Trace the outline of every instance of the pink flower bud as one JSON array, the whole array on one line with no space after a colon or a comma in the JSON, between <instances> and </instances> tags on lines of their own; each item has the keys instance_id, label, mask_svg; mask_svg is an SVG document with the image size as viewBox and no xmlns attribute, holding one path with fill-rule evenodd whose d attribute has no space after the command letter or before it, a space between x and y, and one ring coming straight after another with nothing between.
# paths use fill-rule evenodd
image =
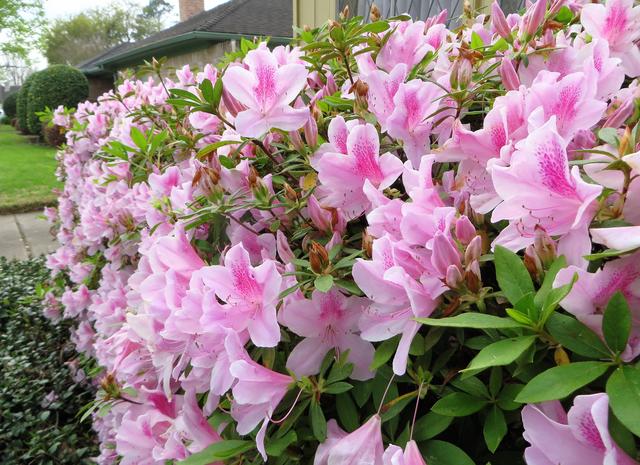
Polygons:
<instances>
[{"instance_id":1,"label":"pink flower bud","mask_svg":"<svg viewBox=\"0 0 640 465\"><path fill-rule=\"evenodd\" d=\"M465 252L465 263L469 264L476 260L478 260L482 254L482 237L478 235L470 242Z\"/></svg>"},{"instance_id":2,"label":"pink flower bud","mask_svg":"<svg viewBox=\"0 0 640 465\"><path fill-rule=\"evenodd\" d=\"M529 9L525 15L525 33L528 38L532 38L536 33L539 28L543 23L545 16L547 4L547 0L537 0L537 2Z\"/></svg>"},{"instance_id":3,"label":"pink flower bud","mask_svg":"<svg viewBox=\"0 0 640 465\"><path fill-rule=\"evenodd\" d=\"M566 0L555 0L551 5L549 9L549 17L554 17L559 11L567 2Z\"/></svg>"},{"instance_id":4,"label":"pink flower bud","mask_svg":"<svg viewBox=\"0 0 640 465\"><path fill-rule=\"evenodd\" d=\"M508 24L505 16L503 11L497 1L495 0L492 5L491 17L494 28L499 35L507 40L511 38L511 29Z\"/></svg>"},{"instance_id":5,"label":"pink flower bud","mask_svg":"<svg viewBox=\"0 0 640 465\"><path fill-rule=\"evenodd\" d=\"M280 258L285 264L291 262L295 257L286 238L284 234L281 230L277 230L276 235L276 245L278 254Z\"/></svg>"},{"instance_id":6,"label":"pink flower bud","mask_svg":"<svg viewBox=\"0 0 640 465\"><path fill-rule=\"evenodd\" d=\"M300 133L298 129L294 131L290 131L289 133L289 137L294 148L299 151L303 151L305 146Z\"/></svg>"},{"instance_id":7,"label":"pink flower bud","mask_svg":"<svg viewBox=\"0 0 640 465\"><path fill-rule=\"evenodd\" d=\"M441 232L437 232L433 240L433 254L431 260L433 265L442 276L446 276L447 270L450 265L454 265L461 269L460 254L457 248L447 236Z\"/></svg>"},{"instance_id":8,"label":"pink flower bud","mask_svg":"<svg viewBox=\"0 0 640 465\"><path fill-rule=\"evenodd\" d=\"M503 85L507 90L517 90L520 85L520 81L518 76L513 66L512 62L508 57L504 57L499 68L499 73L501 77Z\"/></svg>"},{"instance_id":9,"label":"pink flower bud","mask_svg":"<svg viewBox=\"0 0 640 465\"><path fill-rule=\"evenodd\" d=\"M471 222L468 217L463 215L456 221L455 230L456 237L462 244L466 245L470 243L476 235L476 231L474 226Z\"/></svg>"},{"instance_id":10,"label":"pink flower bud","mask_svg":"<svg viewBox=\"0 0 640 465\"><path fill-rule=\"evenodd\" d=\"M452 289L457 289L463 281L463 277L459 268L454 265L450 265L447 269L445 280L447 286Z\"/></svg>"},{"instance_id":11,"label":"pink flower bud","mask_svg":"<svg viewBox=\"0 0 640 465\"><path fill-rule=\"evenodd\" d=\"M222 100L225 107L233 117L236 117L239 112L244 110L244 106L239 102L223 87L222 96Z\"/></svg>"},{"instance_id":12,"label":"pink flower bud","mask_svg":"<svg viewBox=\"0 0 640 465\"><path fill-rule=\"evenodd\" d=\"M317 145L318 133L318 129L317 124L312 111L309 116L309 117L303 128L303 130L307 144L311 147L315 147Z\"/></svg>"},{"instance_id":13,"label":"pink flower bud","mask_svg":"<svg viewBox=\"0 0 640 465\"><path fill-rule=\"evenodd\" d=\"M621 127L626 120L633 114L635 104L634 99L627 99L611 113L604 123L602 127L608 127L617 128Z\"/></svg>"}]
</instances>

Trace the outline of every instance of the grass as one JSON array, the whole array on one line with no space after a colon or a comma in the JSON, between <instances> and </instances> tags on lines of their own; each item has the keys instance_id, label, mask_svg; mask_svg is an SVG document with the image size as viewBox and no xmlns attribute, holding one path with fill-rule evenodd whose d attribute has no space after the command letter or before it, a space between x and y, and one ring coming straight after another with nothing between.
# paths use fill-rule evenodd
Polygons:
<instances>
[{"instance_id":1,"label":"grass","mask_svg":"<svg viewBox=\"0 0 640 465\"><path fill-rule=\"evenodd\" d=\"M55 171L57 164L55 157L56 150L54 148L30 142L28 138L19 134L13 127L6 125L0 125L0 213L7 213L31 211L39 209L45 206L55 204L56 198L51 189L62 186L55 178Z\"/></svg>"}]
</instances>

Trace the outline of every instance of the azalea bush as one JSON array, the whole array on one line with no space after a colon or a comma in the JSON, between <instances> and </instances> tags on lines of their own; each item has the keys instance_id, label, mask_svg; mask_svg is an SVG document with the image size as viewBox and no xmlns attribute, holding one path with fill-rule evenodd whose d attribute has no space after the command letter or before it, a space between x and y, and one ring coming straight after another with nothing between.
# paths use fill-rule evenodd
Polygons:
<instances>
[{"instance_id":1,"label":"azalea bush","mask_svg":"<svg viewBox=\"0 0 640 465\"><path fill-rule=\"evenodd\" d=\"M101 439L100 464L167 464L451 464L607 465L636 463L640 431L640 251L640 166L639 143L640 9L629 0L608 0L606 4L539 0L521 14L507 15L494 3L490 16L466 13L448 29L445 13L423 21L402 16L383 20L374 6L368 22L345 13L318 29L301 30L294 46L270 48L263 42L243 41L238 52L199 72L185 66L174 81L163 77L161 61L146 65L147 81L127 80L94 103L80 104L74 113L58 108L52 121L67 130L67 146L59 152L60 178L66 182L56 210L46 210L61 245L46 261L55 278L46 294L49 316L75 320L74 343L96 366L97 398L85 409Z\"/></svg>"}]
</instances>

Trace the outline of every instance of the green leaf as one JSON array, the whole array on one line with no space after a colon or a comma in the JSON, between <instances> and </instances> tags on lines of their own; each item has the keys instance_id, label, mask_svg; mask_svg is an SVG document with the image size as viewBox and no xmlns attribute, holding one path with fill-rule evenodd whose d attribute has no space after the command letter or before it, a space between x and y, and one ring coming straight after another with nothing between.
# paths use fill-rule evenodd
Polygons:
<instances>
[{"instance_id":1,"label":"green leaf","mask_svg":"<svg viewBox=\"0 0 640 465\"><path fill-rule=\"evenodd\" d=\"M298 441L297 435L294 430L290 430L283 436L277 439L271 438L267 441L265 445L265 449L268 455L273 457L277 457L281 456L290 445Z\"/></svg>"},{"instance_id":2,"label":"green leaf","mask_svg":"<svg viewBox=\"0 0 640 465\"><path fill-rule=\"evenodd\" d=\"M351 432L357 429L360 425L358 411L349 393L348 392L336 396L336 410L340 421L345 430Z\"/></svg>"},{"instance_id":3,"label":"green leaf","mask_svg":"<svg viewBox=\"0 0 640 465\"><path fill-rule=\"evenodd\" d=\"M485 420L483 431L485 442L489 450L494 453L500 444L507 432L507 426L504 414L495 404L490 410Z\"/></svg>"},{"instance_id":4,"label":"green leaf","mask_svg":"<svg viewBox=\"0 0 640 465\"><path fill-rule=\"evenodd\" d=\"M537 336L523 336L506 339L496 342L482 349L470 363L468 367L461 371L479 371L490 367L507 365L513 362L533 344L536 340Z\"/></svg>"},{"instance_id":5,"label":"green leaf","mask_svg":"<svg viewBox=\"0 0 640 465\"><path fill-rule=\"evenodd\" d=\"M630 333L632 321L631 314L628 304L623 294L618 290L608 302L603 318L602 328L605 340L610 349L615 352L619 353L625 350Z\"/></svg>"},{"instance_id":6,"label":"green leaf","mask_svg":"<svg viewBox=\"0 0 640 465\"><path fill-rule=\"evenodd\" d=\"M340 394L344 392L346 392L352 389L353 387L354 386L346 382L340 381L342 382L338 382L328 385L324 390L324 392L330 394Z\"/></svg>"},{"instance_id":7,"label":"green leaf","mask_svg":"<svg viewBox=\"0 0 640 465\"><path fill-rule=\"evenodd\" d=\"M640 369L636 366L623 366L615 370L608 380L606 387L606 391L609 397L609 404L613 412L623 425L627 427L635 436L640 436Z\"/></svg>"},{"instance_id":8,"label":"green leaf","mask_svg":"<svg viewBox=\"0 0 640 465\"><path fill-rule=\"evenodd\" d=\"M199 88L200 90L204 99L209 103L213 103L214 94L214 90L212 82L208 79L205 79L200 83Z\"/></svg>"},{"instance_id":9,"label":"green leaf","mask_svg":"<svg viewBox=\"0 0 640 465\"><path fill-rule=\"evenodd\" d=\"M496 275L500 289L508 300L514 305L525 295L530 292L534 292L534 287L530 276L520 257L516 254L501 246L496 246L494 252L494 261L496 269Z\"/></svg>"},{"instance_id":10,"label":"green leaf","mask_svg":"<svg viewBox=\"0 0 640 465\"><path fill-rule=\"evenodd\" d=\"M320 405L317 401L313 400L310 404L310 417L311 421L312 429L314 436L319 442L323 442L326 438L327 434L327 423L324 414Z\"/></svg>"},{"instance_id":11,"label":"green leaf","mask_svg":"<svg viewBox=\"0 0 640 465\"><path fill-rule=\"evenodd\" d=\"M460 448L448 442L437 440L431 440L426 443L423 452L426 463L430 465L475 465L472 459Z\"/></svg>"},{"instance_id":12,"label":"green leaf","mask_svg":"<svg viewBox=\"0 0 640 465\"><path fill-rule=\"evenodd\" d=\"M543 308L538 324L539 328L543 327L546 322L556 309L560 303L570 292L578 278L578 274L574 273L570 282L560 287L552 289L545 297Z\"/></svg>"},{"instance_id":13,"label":"green leaf","mask_svg":"<svg viewBox=\"0 0 640 465\"><path fill-rule=\"evenodd\" d=\"M385 31L389 29L389 25L388 22L384 21L377 21L365 25L362 29L362 32L380 33Z\"/></svg>"},{"instance_id":14,"label":"green leaf","mask_svg":"<svg viewBox=\"0 0 640 465\"><path fill-rule=\"evenodd\" d=\"M452 422L455 417L441 415L434 412L430 412L420 417L416 422L414 428L414 433L413 438L417 441L422 441L433 438L442 432L445 431Z\"/></svg>"},{"instance_id":15,"label":"green leaf","mask_svg":"<svg viewBox=\"0 0 640 465\"><path fill-rule=\"evenodd\" d=\"M473 31L471 37L471 42L470 44L472 49L480 49L484 47L484 43L482 39L477 32Z\"/></svg>"},{"instance_id":16,"label":"green leaf","mask_svg":"<svg viewBox=\"0 0 640 465\"><path fill-rule=\"evenodd\" d=\"M507 329L522 328L521 324L509 318L498 317L496 316L478 313L464 313L462 314L448 318L417 318L416 321L431 326L454 327L463 328L486 329Z\"/></svg>"},{"instance_id":17,"label":"green leaf","mask_svg":"<svg viewBox=\"0 0 640 465\"><path fill-rule=\"evenodd\" d=\"M214 109L218 108L221 100L223 89L223 82L221 78L218 78L215 83L213 90L213 98L211 103Z\"/></svg>"},{"instance_id":18,"label":"green leaf","mask_svg":"<svg viewBox=\"0 0 640 465\"><path fill-rule=\"evenodd\" d=\"M359 288L353 281L343 280L344 279L340 279L335 281L336 286L337 286L347 291L351 294L357 296L363 296L364 294Z\"/></svg>"},{"instance_id":19,"label":"green leaf","mask_svg":"<svg viewBox=\"0 0 640 465\"><path fill-rule=\"evenodd\" d=\"M577 362L554 367L543 372L532 379L522 390L515 400L522 403L535 403L565 398L575 391L602 376L608 369L610 364L602 362L586 361L588 362Z\"/></svg>"},{"instance_id":20,"label":"green leaf","mask_svg":"<svg viewBox=\"0 0 640 465\"><path fill-rule=\"evenodd\" d=\"M507 384L503 388L498 396L498 400L497 405L503 410L508 411L515 410L521 407L521 403L514 400L524 387L524 385L520 384Z\"/></svg>"},{"instance_id":21,"label":"green leaf","mask_svg":"<svg viewBox=\"0 0 640 465\"><path fill-rule=\"evenodd\" d=\"M608 421L608 428L611 435L615 442L631 457L637 457L637 451L634 436L620 421L610 410Z\"/></svg>"},{"instance_id":22,"label":"green leaf","mask_svg":"<svg viewBox=\"0 0 640 465\"><path fill-rule=\"evenodd\" d=\"M619 142L618 133L616 128L607 127L601 129L597 132L598 138L603 141L614 147L619 147Z\"/></svg>"},{"instance_id":23,"label":"green leaf","mask_svg":"<svg viewBox=\"0 0 640 465\"><path fill-rule=\"evenodd\" d=\"M370 366L370 370L374 371L384 364L394 355L399 341L399 337L394 337L384 341L376 348L373 360Z\"/></svg>"},{"instance_id":24,"label":"green leaf","mask_svg":"<svg viewBox=\"0 0 640 465\"><path fill-rule=\"evenodd\" d=\"M145 135L138 128L134 126L131 127L130 135L132 140L135 144L136 146L142 150L146 150L147 143Z\"/></svg>"},{"instance_id":25,"label":"green leaf","mask_svg":"<svg viewBox=\"0 0 640 465\"><path fill-rule=\"evenodd\" d=\"M455 392L438 400L433 406L431 410L436 413L443 415L454 417L461 417L470 415L479 411L488 403L487 401L461 392Z\"/></svg>"},{"instance_id":26,"label":"green leaf","mask_svg":"<svg viewBox=\"0 0 640 465\"><path fill-rule=\"evenodd\" d=\"M208 465L213 462L225 460L229 459L255 448L255 444L253 441L237 440L224 440L210 445L203 450L186 458L186 459L177 463L180 465Z\"/></svg>"},{"instance_id":27,"label":"green leaf","mask_svg":"<svg viewBox=\"0 0 640 465\"><path fill-rule=\"evenodd\" d=\"M574 15L570 8L569 8L565 5L566 6L562 6L555 17L555 20L563 24L568 24L573 20L574 16Z\"/></svg>"},{"instance_id":28,"label":"green leaf","mask_svg":"<svg viewBox=\"0 0 640 465\"><path fill-rule=\"evenodd\" d=\"M560 256L553 262L546 273L542 284L540 288L536 294L534 298L534 303L537 307L541 308L543 305L548 294L553 288L553 283L558 272L567 266L565 256Z\"/></svg>"},{"instance_id":29,"label":"green leaf","mask_svg":"<svg viewBox=\"0 0 640 465\"><path fill-rule=\"evenodd\" d=\"M634 246L635 247L631 247L624 249L608 249L602 252L593 254L585 255L584 258L589 261L599 260L604 258L608 258L617 257L628 253L636 250L639 248Z\"/></svg>"},{"instance_id":30,"label":"green leaf","mask_svg":"<svg viewBox=\"0 0 640 465\"><path fill-rule=\"evenodd\" d=\"M559 313L554 313L547 322L546 328L554 339L558 341L563 346L575 353L585 357L599 359L606 358L610 358L611 354L598 335L575 318Z\"/></svg>"},{"instance_id":31,"label":"green leaf","mask_svg":"<svg viewBox=\"0 0 640 465\"><path fill-rule=\"evenodd\" d=\"M321 292L326 293L332 288L333 284L333 275L323 275L317 277L314 282L314 287Z\"/></svg>"}]
</instances>

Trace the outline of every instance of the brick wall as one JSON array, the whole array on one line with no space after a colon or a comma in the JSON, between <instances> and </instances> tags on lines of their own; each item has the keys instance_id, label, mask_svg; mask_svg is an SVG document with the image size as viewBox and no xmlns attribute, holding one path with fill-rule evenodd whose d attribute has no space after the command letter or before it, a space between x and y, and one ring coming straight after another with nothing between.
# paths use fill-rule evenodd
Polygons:
<instances>
[{"instance_id":1,"label":"brick wall","mask_svg":"<svg viewBox=\"0 0 640 465\"><path fill-rule=\"evenodd\" d=\"M180 20L182 22L197 14L198 14L204 11L204 0L179 0Z\"/></svg>"}]
</instances>

